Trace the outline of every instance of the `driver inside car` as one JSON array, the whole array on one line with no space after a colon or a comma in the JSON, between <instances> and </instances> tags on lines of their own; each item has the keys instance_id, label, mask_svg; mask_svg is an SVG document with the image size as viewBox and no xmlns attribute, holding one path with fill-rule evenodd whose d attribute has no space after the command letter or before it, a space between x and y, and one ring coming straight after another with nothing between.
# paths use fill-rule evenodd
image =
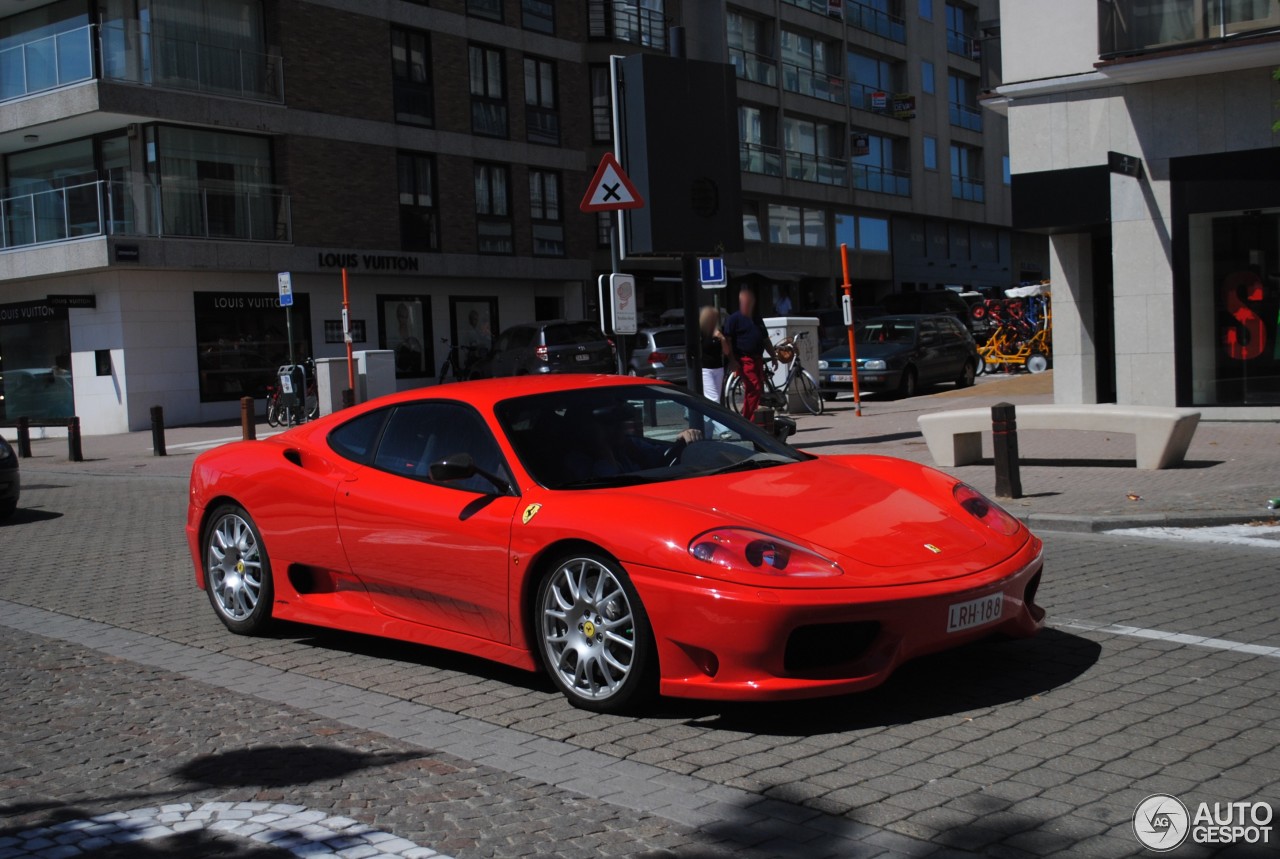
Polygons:
<instances>
[{"instance_id":1,"label":"driver inside car","mask_svg":"<svg viewBox=\"0 0 1280 859\"><path fill-rule=\"evenodd\" d=\"M570 455L566 464L571 473L580 479L608 477L656 468L672 463L686 446L703 438L702 430L688 429L681 432L672 443L646 438L642 433L640 415L635 408L624 405L617 405L590 411L571 423L582 430L581 447Z\"/></svg>"}]
</instances>

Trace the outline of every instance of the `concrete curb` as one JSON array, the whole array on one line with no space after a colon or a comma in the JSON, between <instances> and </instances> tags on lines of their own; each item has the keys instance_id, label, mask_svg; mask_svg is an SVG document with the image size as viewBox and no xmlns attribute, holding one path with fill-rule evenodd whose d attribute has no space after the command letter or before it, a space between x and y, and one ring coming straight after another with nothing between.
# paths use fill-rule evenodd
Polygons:
<instances>
[{"instance_id":1,"label":"concrete curb","mask_svg":"<svg viewBox=\"0 0 1280 859\"><path fill-rule=\"evenodd\" d=\"M1099 533L1121 529L1149 527L1211 527L1280 519L1280 511L1271 511L1260 505L1259 509L1252 511L1232 511L1197 513L1193 512L1158 512L1119 516L1042 513L1029 513L1018 516L1027 526L1035 530L1075 533Z\"/></svg>"}]
</instances>

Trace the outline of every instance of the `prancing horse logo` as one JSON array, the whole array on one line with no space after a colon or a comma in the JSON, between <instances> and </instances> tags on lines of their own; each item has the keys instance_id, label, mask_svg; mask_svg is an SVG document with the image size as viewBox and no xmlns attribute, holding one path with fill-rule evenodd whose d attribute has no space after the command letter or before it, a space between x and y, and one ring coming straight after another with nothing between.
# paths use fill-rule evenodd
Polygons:
<instances>
[{"instance_id":1,"label":"prancing horse logo","mask_svg":"<svg viewBox=\"0 0 1280 859\"><path fill-rule=\"evenodd\" d=\"M522 516L522 524L528 524L535 515L539 512L542 507L541 503L531 503L524 509Z\"/></svg>"},{"instance_id":2,"label":"prancing horse logo","mask_svg":"<svg viewBox=\"0 0 1280 859\"><path fill-rule=\"evenodd\" d=\"M932 553L936 555L942 553L942 549L931 543L927 543L923 546Z\"/></svg>"}]
</instances>

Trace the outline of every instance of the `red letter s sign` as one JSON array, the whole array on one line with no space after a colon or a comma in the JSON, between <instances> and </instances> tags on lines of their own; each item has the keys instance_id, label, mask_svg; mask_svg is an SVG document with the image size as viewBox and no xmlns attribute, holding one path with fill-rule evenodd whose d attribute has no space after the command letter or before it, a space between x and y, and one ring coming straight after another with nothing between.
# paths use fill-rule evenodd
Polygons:
<instances>
[{"instance_id":1,"label":"red letter s sign","mask_svg":"<svg viewBox=\"0 0 1280 859\"><path fill-rule=\"evenodd\" d=\"M1224 280L1224 296L1227 311L1239 325L1229 326L1225 333L1224 341L1228 357L1237 360L1249 360L1259 357L1265 351L1267 334L1264 321L1248 302L1262 301L1264 297L1263 284L1255 273L1246 271L1232 273Z\"/></svg>"}]
</instances>

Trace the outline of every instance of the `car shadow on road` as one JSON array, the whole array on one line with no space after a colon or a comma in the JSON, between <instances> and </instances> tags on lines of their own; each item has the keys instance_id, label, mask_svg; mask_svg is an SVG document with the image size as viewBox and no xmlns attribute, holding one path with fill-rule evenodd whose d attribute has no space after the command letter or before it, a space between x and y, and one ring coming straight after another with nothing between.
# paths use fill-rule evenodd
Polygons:
<instances>
[{"instance_id":1,"label":"car shadow on road","mask_svg":"<svg viewBox=\"0 0 1280 859\"><path fill-rule=\"evenodd\" d=\"M810 701L731 705L665 700L655 705L654 717L682 719L686 724L711 729L775 736L806 736L902 724L973 711L1027 699L1064 685L1083 674L1098 661L1102 649L1097 642L1051 627L1030 640L990 640L914 660L900 667L883 686L864 692L832 698L819 707Z\"/></svg>"},{"instance_id":2,"label":"car shadow on road","mask_svg":"<svg viewBox=\"0 0 1280 859\"><path fill-rule=\"evenodd\" d=\"M231 750L196 757L174 770L174 775L193 785L216 787L286 787L343 777L367 768L389 766L418 758L418 754L396 753L370 753L329 746L287 745L266 745Z\"/></svg>"},{"instance_id":3,"label":"car shadow on road","mask_svg":"<svg viewBox=\"0 0 1280 859\"><path fill-rule=\"evenodd\" d=\"M19 507L11 516L0 522L0 528L51 520L61 518L64 514L60 512L47 510L41 508Z\"/></svg>"}]
</instances>

